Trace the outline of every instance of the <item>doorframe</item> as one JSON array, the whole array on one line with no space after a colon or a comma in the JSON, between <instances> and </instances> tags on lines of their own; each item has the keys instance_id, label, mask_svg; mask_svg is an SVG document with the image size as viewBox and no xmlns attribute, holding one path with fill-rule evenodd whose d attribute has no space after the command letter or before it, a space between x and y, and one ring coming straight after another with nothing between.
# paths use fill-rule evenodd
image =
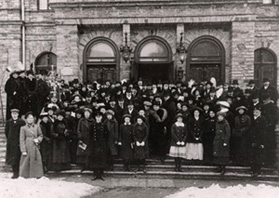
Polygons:
<instances>
[{"instance_id":1,"label":"doorframe","mask_svg":"<svg viewBox=\"0 0 279 198\"><path fill-rule=\"evenodd\" d=\"M115 73L116 77L116 81L119 81L120 75L120 52L117 45L116 45L114 41L109 38L101 36L99 36L89 41L84 48L83 53L83 65L82 70L83 68L82 74L83 72L83 76L82 78L84 83L86 82L87 78L87 52L91 47L94 43L98 42L99 43L106 43L110 45L114 51L115 52L116 60L116 68ZM101 65L101 63L97 63L95 64ZM103 63L103 65L106 65L106 63Z\"/></svg>"},{"instance_id":2,"label":"doorframe","mask_svg":"<svg viewBox=\"0 0 279 198\"><path fill-rule=\"evenodd\" d=\"M221 62L215 63L216 64L221 64L221 79L219 79L223 82L225 82L225 60L225 49L221 41L218 39L212 36L206 35L202 36L201 36L192 41L188 48L189 55L187 56L186 65L186 77L189 81L190 75L190 70L191 58L191 54L193 47L197 45L200 42L205 40L206 41L208 40L217 44L221 51ZM215 62L204 62L204 64L208 63L212 64L211 63L215 64L213 63Z\"/></svg>"},{"instance_id":3,"label":"doorframe","mask_svg":"<svg viewBox=\"0 0 279 198\"><path fill-rule=\"evenodd\" d=\"M140 65L143 64L169 64L169 67L173 70L174 68L172 67L173 57L172 49L168 42L163 38L158 36L150 35L152 36L148 36L142 39L137 45L134 52L134 60L132 66L132 75L137 81L139 77L139 75L138 74ZM140 51L145 44L150 41L155 41L162 43L166 48L168 52L168 61L164 62L142 62L140 60ZM172 74L170 81L171 81L174 79ZM174 73L174 71L171 72ZM135 73L136 72L138 73Z\"/></svg>"}]
</instances>

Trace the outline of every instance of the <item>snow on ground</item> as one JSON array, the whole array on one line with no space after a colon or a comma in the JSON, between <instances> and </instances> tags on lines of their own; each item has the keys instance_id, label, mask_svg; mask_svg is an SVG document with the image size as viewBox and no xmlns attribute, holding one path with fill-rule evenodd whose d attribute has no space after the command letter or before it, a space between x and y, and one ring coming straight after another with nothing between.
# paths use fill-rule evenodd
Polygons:
<instances>
[{"instance_id":1,"label":"snow on ground","mask_svg":"<svg viewBox=\"0 0 279 198\"><path fill-rule=\"evenodd\" d=\"M25 179L21 178L17 179L10 179L11 175L6 173L0 173L0 197L3 198L78 198L83 196L90 195L100 190L100 188L83 183L67 182L53 179L49 179L45 177L38 179Z\"/></svg>"},{"instance_id":2,"label":"snow on ground","mask_svg":"<svg viewBox=\"0 0 279 198\"><path fill-rule=\"evenodd\" d=\"M270 185L261 184L257 186L251 185L241 186L243 185L232 186L224 188L222 188L217 184L218 185L214 184L207 188L202 188L192 187L184 189L183 190L172 195L167 196L166 198L225 198L223 197L230 198L278 198L279 196L279 187L270 186Z\"/></svg>"}]
</instances>

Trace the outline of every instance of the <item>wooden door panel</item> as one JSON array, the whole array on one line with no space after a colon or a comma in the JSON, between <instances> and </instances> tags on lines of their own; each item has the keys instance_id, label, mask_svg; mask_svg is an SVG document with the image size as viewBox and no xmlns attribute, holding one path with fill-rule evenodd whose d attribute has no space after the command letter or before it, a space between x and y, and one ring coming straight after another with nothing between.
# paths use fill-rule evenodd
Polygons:
<instances>
[{"instance_id":1,"label":"wooden door panel","mask_svg":"<svg viewBox=\"0 0 279 198\"><path fill-rule=\"evenodd\" d=\"M208 81L213 77L215 78L218 83L221 79L221 74L220 65L216 65L214 66L209 66L205 68L205 72L204 81Z\"/></svg>"},{"instance_id":2,"label":"wooden door panel","mask_svg":"<svg viewBox=\"0 0 279 198\"><path fill-rule=\"evenodd\" d=\"M93 67L95 68L88 68L87 75L87 81L92 82L99 80L97 79L102 79L102 68L98 67Z\"/></svg>"},{"instance_id":3,"label":"wooden door panel","mask_svg":"<svg viewBox=\"0 0 279 198\"><path fill-rule=\"evenodd\" d=\"M115 82L115 68L103 68L103 80L110 80L111 82Z\"/></svg>"},{"instance_id":4,"label":"wooden door panel","mask_svg":"<svg viewBox=\"0 0 279 198\"><path fill-rule=\"evenodd\" d=\"M190 78L195 80L197 83L198 81L198 83L203 81L203 68L199 66L194 66L196 67L191 67L190 70Z\"/></svg>"}]
</instances>

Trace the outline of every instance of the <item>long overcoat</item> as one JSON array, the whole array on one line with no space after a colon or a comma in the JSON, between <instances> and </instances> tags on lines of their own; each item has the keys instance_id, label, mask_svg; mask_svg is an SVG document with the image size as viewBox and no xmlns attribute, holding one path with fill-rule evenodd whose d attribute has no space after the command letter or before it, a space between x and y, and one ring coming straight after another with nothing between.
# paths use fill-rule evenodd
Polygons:
<instances>
[{"instance_id":1,"label":"long overcoat","mask_svg":"<svg viewBox=\"0 0 279 198\"><path fill-rule=\"evenodd\" d=\"M11 118L11 114L10 110L13 108L19 108L21 107L20 100L21 102L20 93L20 83L19 79L16 79L11 76L7 81L5 85L5 90L7 94L7 105L6 116L7 120Z\"/></svg>"},{"instance_id":2,"label":"long overcoat","mask_svg":"<svg viewBox=\"0 0 279 198\"><path fill-rule=\"evenodd\" d=\"M118 152L116 144L118 140L118 123L116 119L114 118L110 120L108 120L108 119L104 121L104 125L106 125L108 132L107 139L107 143L109 151L111 155L117 155L118 153Z\"/></svg>"},{"instance_id":3,"label":"long overcoat","mask_svg":"<svg viewBox=\"0 0 279 198\"><path fill-rule=\"evenodd\" d=\"M260 165L264 165L263 164L265 160L265 151L267 136L267 123L265 117L261 116L256 119L252 121L252 126L250 130L249 136L250 142L250 149L251 157L250 159L252 164Z\"/></svg>"},{"instance_id":4,"label":"long overcoat","mask_svg":"<svg viewBox=\"0 0 279 198\"><path fill-rule=\"evenodd\" d=\"M120 127L119 140L117 141L122 143L122 145L120 147L120 157L125 160L133 160L133 150L131 145L133 145L133 125L131 124L122 124Z\"/></svg>"},{"instance_id":5,"label":"long overcoat","mask_svg":"<svg viewBox=\"0 0 279 198\"><path fill-rule=\"evenodd\" d=\"M40 145L40 149L42 157L43 162L46 167L50 167L51 163L52 151L52 140L51 127L51 123L47 122L48 123L44 123L43 121L40 122L40 126L43 136L43 140Z\"/></svg>"},{"instance_id":6,"label":"long overcoat","mask_svg":"<svg viewBox=\"0 0 279 198\"><path fill-rule=\"evenodd\" d=\"M134 155L135 159L145 159L149 157L148 140L148 135L149 133L147 125L144 123L143 123L140 125L136 123L133 127L133 136L134 142L138 142L140 143L144 142L144 146L137 146L135 143Z\"/></svg>"},{"instance_id":7,"label":"long overcoat","mask_svg":"<svg viewBox=\"0 0 279 198\"><path fill-rule=\"evenodd\" d=\"M24 121L20 119L16 120L11 119L6 122L5 130L5 134L7 139L6 152L6 163L10 165L15 165L19 164L21 154L20 149L20 140L19 142L20 136L20 127L24 126L25 124L25 122Z\"/></svg>"},{"instance_id":8,"label":"long overcoat","mask_svg":"<svg viewBox=\"0 0 279 198\"><path fill-rule=\"evenodd\" d=\"M42 160L39 148L39 146L35 144L34 139L38 139L39 144L43 139L43 135L41 131L41 129L38 125L32 124L34 125L26 125L21 127L20 132L20 149L22 153L26 151L27 155L21 155L20 164L20 170L19 174L21 177L28 178L38 178L43 176L43 169Z\"/></svg>"},{"instance_id":9,"label":"long overcoat","mask_svg":"<svg viewBox=\"0 0 279 198\"><path fill-rule=\"evenodd\" d=\"M107 145L106 141L107 135L107 129L105 125L101 122L102 123L93 122L93 124L91 130L91 136L92 150L90 160L90 168L94 170L95 169L103 169L106 167L107 151Z\"/></svg>"},{"instance_id":10,"label":"long overcoat","mask_svg":"<svg viewBox=\"0 0 279 198\"><path fill-rule=\"evenodd\" d=\"M79 120L77 129L78 139L79 140L83 142L83 143L87 145L87 148L84 150L78 147L77 152L77 163L80 164L87 164L88 166L89 160L88 162L91 153L92 151L91 133L92 127L94 120L91 118L87 119L83 117Z\"/></svg>"},{"instance_id":11,"label":"long overcoat","mask_svg":"<svg viewBox=\"0 0 279 198\"><path fill-rule=\"evenodd\" d=\"M229 157L230 155L230 151L229 147L230 147L229 143L230 141L231 131L230 126L227 120L223 119L225 120L219 121L217 121L216 126L215 137L213 143L213 155L216 157ZM227 144L225 147L224 144Z\"/></svg>"},{"instance_id":12,"label":"long overcoat","mask_svg":"<svg viewBox=\"0 0 279 198\"><path fill-rule=\"evenodd\" d=\"M200 116L198 120L197 121L194 117L190 117L188 121L187 128L188 132L187 141L189 143L202 143L202 137L204 132L204 128L205 126L203 117ZM196 138L200 138L198 140L194 139Z\"/></svg>"},{"instance_id":13,"label":"long overcoat","mask_svg":"<svg viewBox=\"0 0 279 198\"><path fill-rule=\"evenodd\" d=\"M70 163L70 159L69 142L69 134L67 134L67 127L65 121L63 120L61 121L57 120L54 122L52 134L53 136L53 163L59 163L63 164Z\"/></svg>"}]
</instances>

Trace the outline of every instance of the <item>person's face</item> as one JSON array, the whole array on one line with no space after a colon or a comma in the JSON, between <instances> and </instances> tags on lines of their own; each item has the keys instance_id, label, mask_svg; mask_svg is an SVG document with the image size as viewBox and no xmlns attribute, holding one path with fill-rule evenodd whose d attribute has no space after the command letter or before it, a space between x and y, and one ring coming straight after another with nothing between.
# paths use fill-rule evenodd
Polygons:
<instances>
[{"instance_id":1,"label":"person's face","mask_svg":"<svg viewBox=\"0 0 279 198\"><path fill-rule=\"evenodd\" d=\"M200 115L200 112L197 110L194 111L194 116L196 117Z\"/></svg>"},{"instance_id":2,"label":"person's face","mask_svg":"<svg viewBox=\"0 0 279 198\"><path fill-rule=\"evenodd\" d=\"M110 120L112 119L112 115L111 114L107 114L107 119Z\"/></svg>"},{"instance_id":3,"label":"person's face","mask_svg":"<svg viewBox=\"0 0 279 198\"><path fill-rule=\"evenodd\" d=\"M168 84L164 84L163 88L165 89L165 90L169 88Z\"/></svg>"},{"instance_id":4,"label":"person's face","mask_svg":"<svg viewBox=\"0 0 279 198\"><path fill-rule=\"evenodd\" d=\"M102 116L98 116L100 115L96 116L95 115L96 122L99 123L102 121Z\"/></svg>"},{"instance_id":5,"label":"person's face","mask_svg":"<svg viewBox=\"0 0 279 198\"><path fill-rule=\"evenodd\" d=\"M64 103L63 101L63 106L66 107L68 107L69 104L66 100Z\"/></svg>"},{"instance_id":6,"label":"person's face","mask_svg":"<svg viewBox=\"0 0 279 198\"><path fill-rule=\"evenodd\" d=\"M209 85L208 83L206 86L207 89L210 89L211 87L210 83Z\"/></svg>"},{"instance_id":7,"label":"person's face","mask_svg":"<svg viewBox=\"0 0 279 198\"><path fill-rule=\"evenodd\" d=\"M17 112L12 112L11 115L13 120L17 120L19 115L19 113Z\"/></svg>"},{"instance_id":8,"label":"person's face","mask_svg":"<svg viewBox=\"0 0 279 198\"><path fill-rule=\"evenodd\" d=\"M257 109L256 108L253 112L254 116L257 117L261 115L261 111Z\"/></svg>"},{"instance_id":9,"label":"person's face","mask_svg":"<svg viewBox=\"0 0 279 198\"><path fill-rule=\"evenodd\" d=\"M181 109L181 103L177 103L177 109Z\"/></svg>"},{"instance_id":10,"label":"person's face","mask_svg":"<svg viewBox=\"0 0 279 198\"><path fill-rule=\"evenodd\" d=\"M32 115L28 115L28 118L27 116L26 120L28 124L33 124L34 122L34 116Z\"/></svg>"},{"instance_id":11,"label":"person's face","mask_svg":"<svg viewBox=\"0 0 279 198\"><path fill-rule=\"evenodd\" d=\"M227 101L230 105L233 103L232 98L228 98Z\"/></svg>"},{"instance_id":12,"label":"person's face","mask_svg":"<svg viewBox=\"0 0 279 198\"><path fill-rule=\"evenodd\" d=\"M54 113L54 112L51 108L49 111L48 109L48 113L51 117Z\"/></svg>"},{"instance_id":13,"label":"person's face","mask_svg":"<svg viewBox=\"0 0 279 198\"><path fill-rule=\"evenodd\" d=\"M118 103L121 107L122 106L124 105L124 101L118 101Z\"/></svg>"},{"instance_id":14,"label":"person's face","mask_svg":"<svg viewBox=\"0 0 279 198\"><path fill-rule=\"evenodd\" d=\"M188 107L184 105L183 107L182 105L182 111L186 112L188 109Z\"/></svg>"},{"instance_id":15,"label":"person's face","mask_svg":"<svg viewBox=\"0 0 279 198\"><path fill-rule=\"evenodd\" d=\"M57 118L59 121L62 121L64 117L62 115L58 115Z\"/></svg>"},{"instance_id":16,"label":"person's face","mask_svg":"<svg viewBox=\"0 0 279 198\"><path fill-rule=\"evenodd\" d=\"M140 116L144 116L145 114L144 110L140 110L139 113Z\"/></svg>"},{"instance_id":17,"label":"person's face","mask_svg":"<svg viewBox=\"0 0 279 198\"><path fill-rule=\"evenodd\" d=\"M91 97L86 97L86 102L90 103L91 99Z\"/></svg>"},{"instance_id":18,"label":"person's face","mask_svg":"<svg viewBox=\"0 0 279 198\"><path fill-rule=\"evenodd\" d=\"M253 103L258 103L259 102L259 98L253 98Z\"/></svg>"},{"instance_id":19,"label":"person's face","mask_svg":"<svg viewBox=\"0 0 279 198\"><path fill-rule=\"evenodd\" d=\"M267 80L265 83L264 81L264 86L269 86L270 84L269 80L268 82Z\"/></svg>"},{"instance_id":20,"label":"person's face","mask_svg":"<svg viewBox=\"0 0 279 198\"><path fill-rule=\"evenodd\" d=\"M82 87L82 91L85 92L86 91L86 87Z\"/></svg>"},{"instance_id":21,"label":"person's face","mask_svg":"<svg viewBox=\"0 0 279 198\"><path fill-rule=\"evenodd\" d=\"M29 79L33 79L35 77L31 74L29 74L28 77Z\"/></svg>"},{"instance_id":22,"label":"person's face","mask_svg":"<svg viewBox=\"0 0 279 198\"><path fill-rule=\"evenodd\" d=\"M208 111L209 110L209 106L208 105L204 105L203 109L206 111Z\"/></svg>"},{"instance_id":23,"label":"person's face","mask_svg":"<svg viewBox=\"0 0 279 198\"><path fill-rule=\"evenodd\" d=\"M142 86L143 84L143 82L142 81L138 81L138 86Z\"/></svg>"},{"instance_id":24,"label":"person's face","mask_svg":"<svg viewBox=\"0 0 279 198\"><path fill-rule=\"evenodd\" d=\"M80 102L80 97L76 96L74 98L75 103L76 102Z\"/></svg>"},{"instance_id":25,"label":"person's face","mask_svg":"<svg viewBox=\"0 0 279 198\"><path fill-rule=\"evenodd\" d=\"M45 124L46 123L48 122L48 117L43 117L42 120Z\"/></svg>"},{"instance_id":26,"label":"person's face","mask_svg":"<svg viewBox=\"0 0 279 198\"><path fill-rule=\"evenodd\" d=\"M52 97L51 100L52 103L55 103L59 100L55 97Z\"/></svg>"},{"instance_id":27,"label":"person's face","mask_svg":"<svg viewBox=\"0 0 279 198\"><path fill-rule=\"evenodd\" d=\"M215 92L210 92L210 97L215 97Z\"/></svg>"},{"instance_id":28,"label":"person's face","mask_svg":"<svg viewBox=\"0 0 279 198\"><path fill-rule=\"evenodd\" d=\"M156 89L157 87L154 83L152 86L153 89Z\"/></svg>"},{"instance_id":29,"label":"person's face","mask_svg":"<svg viewBox=\"0 0 279 198\"><path fill-rule=\"evenodd\" d=\"M215 114L212 110L211 112L210 110L209 115L211 118L215 117Z\"/></svg>"},{"instance_id":30,"label":"person's face","mask_svg":"<svg viewBox=\"0 0 279 198\"><path fill-rule=\"evenodd\" d=\"M143 122L143 120L139 118L138 117L137 122L140 126Z\"/></svg>"},{"instance_id":31,"label":"person's face","mask_svg":"<svg viewBox=\"0 0 279 198\"><path fill-rule=\"evenodd\" d=\"M130 92L126 92L126 97L130 98L132 95Z\"/></svg>"},{"instance_id":32,"label":"person's face","mask_svg":"<svg viewBox=\"0 0 279 198\"><path fill-rule=\"evenodd\" d=\"M244 110L243 109L239 109L238 112L240 115L244 114Z\"/></svg>"},{"instance_id":33,"label":"person's face","mask_svg":"<svg viewBox=\"0 0 279 198\"><path fill-rule=\"evenodd\" d=\"M220 121L223 121L224 120L224 116L222 115L218 115L217 119Z\"/></svg>"},{"instance_id":34,"label":"person's face","mask_svg":"<svg viewBox=\"0 0 279 198\"><path fill-rule=\"evenodd\" d=\"M89 111L85 111L84 114L85 118L89 118L90 116L90 112Z\"/></svg>"},{"instance_id":35,"label":"person's face","mask_svg":"<svg viewBox=\"0 0 279 198\"><path fill-rule=\"evenodd\" d=\"M130 118L129 117L125 117L124 120L125 123L129 123L130 122Z\"/></svg>"},{"instance_id":36,"label":"person's face","mask_svg":"<svg viewBox=\"0 0 279 198\"><path fill-rule=\"evenodd\" d=\"M79 120L82 116L82 114L78 113L76 115L77 120L78 118Z\"/></svg>"},{"instance_id":37,"label":"person's face","mask_svg":"<svg viewBox=\"0 0 279 198\"><path fill-rule=\"evenodd\" d=\"M188 100L188 102L190 105L193 104L193 100Z\"/></svg>"},{"instance_id":38,"label":"person's face","mask_svg":"<svg viewBox=\"0 0 279 198\"><path fill-rule=\"evenodd\" d=\"M114 108L116 104L116 102L114 101L112 101L108 104L110 104L110 106Z\"/></svg>"},{"instance_id":39,"label":"person's face","mask_svg":"<svg viewBox=\"0 0 279 198\"><path fill-rule=\"evenodd\" d=\"M182 122L183 120L183 118L182 117L178 117L177 120L178 122Z\"/></svg>"},{"instance_id":40,"label":"person's face","mask_svg":"<svg viewBox=\"0 0 279 198\"><path fill-rule=\"evenodd\" d=\"M150 108L150 106L146 106L145 104L144 108L145 110L149 110Z\"/></svg>"},{"instance_id":41,"label":"person's face","mask_svg":"<svg viewBox=\"0 0 279 198\"><path fill-rule=\"evenodd\" d=\"M17 77L18 79L18 74L17 73L13 73L12 77L16 79Z\"/></svg>"},{"instance_id":42,"label":"person's face","mask_svg":"<svg viewBox=\"0 0 279 198\"><path fill-rule=\"evenodd\" d=\"M159 110L159 106L157 105L153 105L153 109L156 111Z\"/></svg>"},{"instance_id":43,"label":"person's face","mask_svg":"<svg viewBox=\"0 0 279 198\"><path fill-rule=\"evenodd\" d=\"M105 108L101 108L100 111L103 115L104 114L106 113L106 109Z\"/></svg>"},{"instance_id":44,"label":"person's face","mask_svg":"<svg viewBox=\"0 0 279 198\"><path fill-rule=\"evenodd\" d=\"M128 109L131 109L129 110L133 109L134 105L128 105Z\"/></svg>"}]
</instances>

